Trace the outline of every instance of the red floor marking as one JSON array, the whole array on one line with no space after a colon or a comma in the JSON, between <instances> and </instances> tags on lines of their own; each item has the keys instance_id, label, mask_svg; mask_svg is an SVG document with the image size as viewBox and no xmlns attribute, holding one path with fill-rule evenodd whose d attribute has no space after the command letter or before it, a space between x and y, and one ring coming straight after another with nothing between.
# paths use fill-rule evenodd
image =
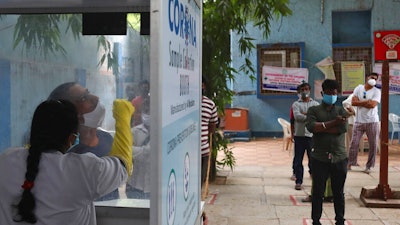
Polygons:
<instances>
[{"instance_id":1,"label":"red floor marking","mask_svg":"<svg viewBox=\"0 0 400 225\"><path fill-rule=\"evenodd\" d=\"M305 202L297 201L296 197L294 196L301 197L299 196L304 197L308 197L305 195L306 196L300 195L289 195L289 197L291 201L294 204L292 205L299 206L310 206L311 204L311 202ZM332 207L334 206L332 202L323 202L324 206L328 207Z\"/></svg>"},{"instance_id":2,"label":"red floor marking","mask_svg":"<svg viewBox=\"0 0 400 225\"><path fill-rule=\"evenodd\" d=\"M393 168L399 171L400 171L400 167L396 166L393 167Z\"/></svg>"},{"instance_id":3,"label":"red floor marking","mask_svg":"<svg viewBox=\"0 0 400 225\"><path fill-rule=\"evenodd\" d=\"M301 202L297 201L297 199L296 198L295 195L290 195L290 199L292 201L293 205L295 205L295 206L310 206L311 205L311 202L305 202L304 204L303 202L300 201ZM303 196L302 194L301 197L307 197L307 195L305 195ZM300 195L296 195L296 196L300 196Z\"/></svg>"},{"instance_id":4,"label":"red floor marking","mask_svg":"<svg viewBox=\"0 0 400 225\"><path fill-rule=\"evenodd\" d=\"M293 195L291 195L289 196L291 201L292 201L293 205L298 205L297 201Z\"/></svg>"},{"instance_id":5,"label":"red floor marking","mask_svg":"<svg viewBox=\"0 0 400 225\"><path fill-rule=\"evenodd\" d=\"M216 200L217 194L209 194L212 196L210 200L209 199L208 204L213 205L215 200Z\"/></svg>"}]
</instances>

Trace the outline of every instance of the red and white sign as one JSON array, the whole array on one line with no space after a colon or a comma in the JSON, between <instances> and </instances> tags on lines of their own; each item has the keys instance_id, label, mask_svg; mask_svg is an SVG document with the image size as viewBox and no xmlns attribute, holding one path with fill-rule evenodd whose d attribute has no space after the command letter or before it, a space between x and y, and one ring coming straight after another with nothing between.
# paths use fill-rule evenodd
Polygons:
<instances>
[{"instance_id":1,"label":"red and white sign","mask_svg":"<svg viewBox=\"0 0 400 225\"><path fill-rule=\"evenodd\" d=\"M374 43L375 57L375 61L390 60L400 60L400 30L392 30L390 31L375 31L374 34Z\"/></svg>"},{"instance_id":2,"label":"red and white sign","mask_svg":"<svg viewBox=\"0 0 400 225\"><path fill-rule=\"evenodd\" d=\"M308 82L308 78L309 72L307 68L288 68L280 67L266 66L262 66L262 90L284 91L287 92L297 92L297 86L305 82Z\"/></svg>"},{"instance_id":3,"label":"red and white sign","mask_svg":"<svg viewBox=\"0 0 400 225\"><path fill-rule=\"evenodd\" d=\"M400 63L389 63L389 94L400 94ZM382 72L382 63L375 63L374 67L373 68L373 72L375 72L379 74L379 77L377 82L376 87L381 88L382 86L382 82L381 78Z\"/></svg>"}]
</instances>

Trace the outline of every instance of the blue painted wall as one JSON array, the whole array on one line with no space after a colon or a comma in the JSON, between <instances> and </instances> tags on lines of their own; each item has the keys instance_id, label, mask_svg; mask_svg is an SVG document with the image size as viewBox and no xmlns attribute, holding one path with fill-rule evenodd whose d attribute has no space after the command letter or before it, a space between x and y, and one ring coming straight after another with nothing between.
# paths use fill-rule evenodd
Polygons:
<instances>
[{"instance_id":1,"label":"blue painted wall","mask_svg":"<svg viewBox=\"0 0 400 225\"><path fill-rule=\"evenodd\" d=\"M11 102L10 95L10 62L7 60L0 60L0 97L1 101L0 114L0 151L6 147L10 146L10 139L11 135L10 128L10 100Z\"/></svg>"},{"instance_id":2,"label":"blue painted wall","mask_svg":"<svg viewBox=\"0 0 400 225\"><path fill-rule=\"evenodd\" d=\"M400 2L396 1L352 0L324 1L316 0L297 1L290 1L290 7L294 13L291 16L274 20L271 24L271 31L268 38L264 39L262 33L257 29L249 26L249 33L256 38L253 44L291 43L305 42L304 63L304 67L309 68L309 82L313 89L314 81L324 79L323 74L313 65L328 56L332 56L332 12L337 11L360 11L371 10L371 30L370 43L373 43L373 32L377 30L400 30L400 21L396 16L400 8ZM277 121L278 116L289 120L289 109L291 105L297 98L295 95L285 97L260 99L255 95L235 96L233 100L232 107L244 107L249 109L249 125L252 132L253 136L276 136L282 135L281 128ZM252 81L244 75L240 75L236 77L234 84L230 83L228 84L235 92L248 91L256 91L257 87L256 81ZM232 64L237 70L244 63L244 57L240 56L240 52L236 44L239 38L233 32L232 41ZM400 111L400 96L396 95L390 95L389 104L389 111L396 113ZM257 54L255 49L249 58L255 66L257 64ZM322 11L321 10L321 2L324 2ZM350 30L355 28L348 27Z\"/></svg>"}]
</instances>

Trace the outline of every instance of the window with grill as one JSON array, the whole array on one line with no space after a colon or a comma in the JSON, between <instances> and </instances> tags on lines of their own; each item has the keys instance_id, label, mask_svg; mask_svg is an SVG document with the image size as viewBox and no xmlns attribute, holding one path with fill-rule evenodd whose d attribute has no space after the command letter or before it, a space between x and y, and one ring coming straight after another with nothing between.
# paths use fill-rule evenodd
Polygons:
<instances>
[{"instance_id":1,"label":"window with grill","mask_svg":"<svg viewBox=\"0 0 400 225\"><path fill-rule=\"evenodd\" d=\"M257 79L257 85L258 83L257 92L257 97L282 96L293 95L293 92L288 92L268 90L263 90L262 85L262 69L264 65L271 66L280 67L299 68L303 66L302 61L302 56L304 47L304 43L289 43L285 44L263 44L257 45L257 58L258 62Z\"/></svg>"},{"instance_id":2,"label":"window with grill","mask_svg":"<svg viewBox=\"0 0 400 225\"><path fill-rule=\"evenodd\" d=\"M360 75L363 78L372 71L372 53L371 32L371 10L365 11L342 11L332 12L332 40L333 44L332 49L332 58L335 63L334 66L333 65L336 78L340 85L339 93L349 90L342 90L342 85L345 79L343 79L343 74L341 70L341 63L347 61L360 62L364 63L364 74ZM353 84L344 84L347 85L353 86Z\"/></svg>"},{"instance_id":3,"label":"window with grill","mask_svg":"<svg viewBox=\"0 0 400 225\"><path fill-rule=\"evenodd\" d=\"M341 61L342 62L347 61L360 61L364 62L365 70L365 74L368 74L372 72L372 46L368 46L368 45L361 46L353 45L354 46L340 47L336 47L334 46L332 50L334 65L334 70L336 78L336 79L339 83L341 89L342 83ZM343 90L337 90L340 94Z\"/></svg>"}]
</instances>

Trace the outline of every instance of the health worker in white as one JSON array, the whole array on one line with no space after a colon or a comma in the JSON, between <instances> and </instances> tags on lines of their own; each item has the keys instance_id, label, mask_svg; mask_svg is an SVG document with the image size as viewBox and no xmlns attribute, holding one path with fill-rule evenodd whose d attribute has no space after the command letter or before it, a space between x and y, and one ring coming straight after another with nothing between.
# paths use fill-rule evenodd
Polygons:
<instances>
[{"instance_id":1,"label":"health worker in white","mask_svg":"<svg viewBox=\"0 0 400 225\"><path fill-rule=\"evenodd\" d=\"M37 107L33 116L30 135L29 149L19 148L11 148L0 154L0 218L0 224L15 225L27 224L46 225L66 224L81 225L96 225L94 200L103 195L110 192L121 185L127 178L132 166L132 136L130 132L130 119L134 109L129 101L123 100L114 100L113 115L116 120L116 133L110 154L100 158L91 153L84 154L68 153L69 149L74 145L78 136L78 113L74 105L66 100L47 100Z\"/></svg>"}]
</instances>

